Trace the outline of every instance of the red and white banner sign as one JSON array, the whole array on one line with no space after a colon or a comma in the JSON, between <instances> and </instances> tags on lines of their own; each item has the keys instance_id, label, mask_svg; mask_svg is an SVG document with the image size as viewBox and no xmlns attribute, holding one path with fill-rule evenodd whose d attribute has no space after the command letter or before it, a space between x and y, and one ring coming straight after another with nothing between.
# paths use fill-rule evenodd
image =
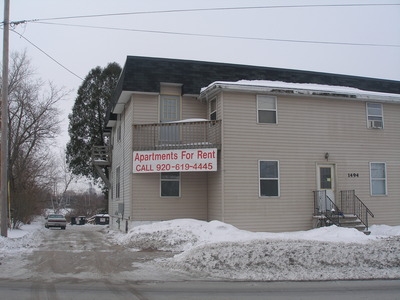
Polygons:
<instances>
[{"instance_id":1,"label":"red and white banner sign","mask_svg":"<svg viewBox=\"0 0 400 300\"><path fill-rule=\"evenodd\" d=\"M217 171L217 148L208 148L204 149L191 149L169 150L147 151L133 151L133 173L143 173L166 172L188 172L211 171Z\"/></svg>"}]
</instances>

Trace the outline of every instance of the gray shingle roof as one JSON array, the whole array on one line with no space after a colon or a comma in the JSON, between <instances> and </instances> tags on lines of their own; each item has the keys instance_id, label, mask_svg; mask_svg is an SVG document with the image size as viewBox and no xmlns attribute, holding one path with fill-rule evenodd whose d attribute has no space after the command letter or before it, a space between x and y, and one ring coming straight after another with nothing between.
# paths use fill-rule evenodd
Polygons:
<instances>
[{"instance_id":1,"label":"gray shingle roof","mask_svg":"<svg viewBox=\"0 0 400 300\"><path fill-rule=\"evenodd\" d=\"M400 94L400 82L396 81L353 76L286 69L244 65L197 61L148 57L128 56L117 86L111 100L110 112L117 102L122 92L122 91L153 92L159 92L160 88L160 82L173 83L178 83L182 84L182 94L199 94L202 87L206 87L211 83L217 81L264 80L281 81L295 83L311 83L338 86L344 86L357 88L362 90ZM109 115L109 119L113 119L113 115Z\"/></svg>"}]
</instances>

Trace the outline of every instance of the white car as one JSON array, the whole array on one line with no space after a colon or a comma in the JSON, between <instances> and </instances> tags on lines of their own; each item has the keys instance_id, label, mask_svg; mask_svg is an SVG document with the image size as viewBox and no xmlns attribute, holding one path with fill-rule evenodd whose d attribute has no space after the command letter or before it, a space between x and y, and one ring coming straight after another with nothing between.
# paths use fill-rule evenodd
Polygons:
<instances>
[{"instance_id":1,"label":"white car","mask_svg":"<svg viewBox=\"0 0 400 300\"><path fill-rule=\"evenodd\" d=\"M49 214L46 218L45 226L46 228L55 227L59 227L64 230L66 229L66 224L67 222L64 216L60 214Z\"/></svg>"}]
</instances>

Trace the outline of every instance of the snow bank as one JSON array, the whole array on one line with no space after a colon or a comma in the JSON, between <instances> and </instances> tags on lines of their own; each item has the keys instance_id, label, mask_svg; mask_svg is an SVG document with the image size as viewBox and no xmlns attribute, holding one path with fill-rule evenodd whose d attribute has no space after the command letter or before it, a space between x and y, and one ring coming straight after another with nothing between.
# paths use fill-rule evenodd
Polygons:
<instances>
[{"instance_id":1,"label":"snow bank","mask_svg":"<svg viewBox=\"0 0 400 300\"><path fill-rule=\"evenodd\" d=\"M301 240L330 242L353 243L365 243L369 241L374 240L385 234L379 233L368 236L355 229L345 228L341 228L334 226L326 227L304 231L278 233L258 232L251 232L238 229L231 225L217 221L206 222L190 219L180 219L168 221L158 222L134 227L126 234L119 233L114 236L114 240L119 243L135 249L149 249L167 251L187 251L199 245L222 242L242 242L265 239L282 240ZM400 235L400 228L375 226L374 230L388 233L391 229L390 235Z\"/></svg>"},{"instance_id":2,"label":"snow bank","mask_svg":"<svg viewBox=\"0 0 400 300\"><path fill-rule=\"evenodd\" d=\"M369 244L349 244L294 240L290 241L278 240L255 240L242 243L238 242L227 242L204 245L185 252L164 263L169 268L191 272L199 272L207 276L227 279L246 280L325 280L348 279L393 278L400 278L400 244L399 240L394 243L373 242Z\"/></svg>"},{"instance_id":3,"label":"snow bank","mask_svg":"<svg viewBox=\"0 0 400 300\"><path fill-rule=\"evenodd\" d=\"M18 253L21 251L28 251L33 249L37 247L44 233L44 221L40 218L32 222L32 224L26 225L22 225L20 229L9 229L7 234L7 238L3 237L0 237L0 249L1 254L12 253Z\"/></svg>"},{"instance_id":4,"label":"snow bank","mask_svg":"<svg viewBox=\"0 0 400 300\"><path fill-rule=\"evenodd\" d=\"M348 279L394 278L400 278L400 226L392 227L383 225L370 227L372 234L368 236L354 229L342 228L334 226L321 228L305 231L278 233L248 232L218 221L206 222L188 219L182 219L155 223L134 227L126 234L117 234L114 239L119 243L135 249L147 249L182 252L169 259L159 260L157 263L167 268L199 275L209 278L217 278L241 280L325 280Z\"/></svg>"},{"instance_id":5,"label":"snow bank","mask_svg":"<svg viewBox=\"0 0 400 300\"><path fill-rule=\"evenodd\" d=\"M207 222L190 219L179 219L133 227L127 234L110 230L108 234L110 242L121 244L134 250L157 250L178 252L174 257L146 262L155 268L162 268L184 272L191 276L210 279L219 278L230 280L324 280L351 279L400 279L400 226L375 225L370 227L372 233L368 236L354 229L341 228L333 226L304 231L278 233L252 232L238 229L228 224L217 221ZM42 239L49 231L43 227L43 220L38 220L32 224L22 226L20 230L9 231L8 238L0 237L0 260L8 254L16 258L24 251L31 251L38 247ZM81 226L74 226L74 230L82 230Z\"/></svg>"}]
</instances>

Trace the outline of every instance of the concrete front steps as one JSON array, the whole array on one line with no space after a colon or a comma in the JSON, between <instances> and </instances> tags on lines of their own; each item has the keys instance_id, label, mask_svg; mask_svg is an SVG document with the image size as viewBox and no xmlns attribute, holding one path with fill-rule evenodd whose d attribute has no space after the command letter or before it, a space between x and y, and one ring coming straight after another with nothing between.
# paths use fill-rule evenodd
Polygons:
<instances>
[{"instance_id":1,"label":"concrete front steps","mask_svg":"<svg viewBox=\"0 0 400 300\"><path fill-rule=\"evenodd\" d=\"M345 215L340 217L340 226L343 227L350 228L354 228L368 235L370 234L370 231L366 229L366 227L356 215L346 214Z\"/></svg>"}]
</instances>

